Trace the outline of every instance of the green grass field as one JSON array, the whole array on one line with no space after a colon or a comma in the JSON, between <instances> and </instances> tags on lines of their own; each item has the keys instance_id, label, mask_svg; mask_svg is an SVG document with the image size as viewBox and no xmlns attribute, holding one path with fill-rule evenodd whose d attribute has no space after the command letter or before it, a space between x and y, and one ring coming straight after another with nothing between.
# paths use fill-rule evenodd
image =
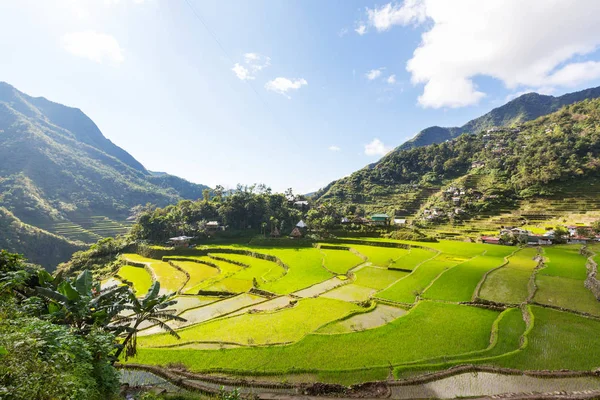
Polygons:
<instances>
[{"instance_id":1,"label":"green grass field","mask_svg":"<svg viewBox=\"0 0 600 400\"><path fill-rule=\"evenodd\" d=\"M557 370L561 369L584 370L591 370L600 367L600 334L600 321L587 318L568 313L534 306L532 307L535 318L534 327L528 337L528 345L526 349L512 356L497 360L496 363L502 366L521 369L540 369Z\"/></svg>"},{"instance_id":2,"label":"green grass field","mask_svg":"<svg viewBox=\"0 0 600 400\"><path fill-rule=\"evenodd\" d=\"M535 305L514 306L528 301L530 280L537 263L538 249L449 241L418 243L411 249L377 246L381 243L415 244L410 242L368 238L373 245L336 241L337 249L310 247L297 248L230 245L201 247L196 256L192 250L181 260L171 261L191 275L174 310L189 321L182 323L172 323L182 340L163 333L158 326L145 325L138 339L139 355L127 362L154 364L182 363L190 370L252 376L272 374L271 379L304 379L354 384L369 379L388 379L391 370L399 378L447 368L461 364L483 364L525 369L600 368L599 335L600 321ZM578 253L580 246L553 246L542 249L546 267L536 272L537 291L532 302L600 316L600 303L583 284L586 276L586 258ZM165 291L176 291L186 282L184 274L163 261L127 254L124 259L149 265ZM118 273L132 283L139 296L151 285L151 276L142 267L122 266ZM459 303L472 301L477 290L481 299L507 304L508 308L502 312ZM241 254L230 254L230 248L276 257L281 263ZM199 291L218 291L222 297L196 296ZM259 289L278 295L248 293L254 286L254 280ZM358 251L366 260L343 247Z\"/></svg>"},{"instance_id":3,"label":"green grass field","mask_svg":"<svg viewBox=\"0 0 600 400\"><path fill-rule=\"evenodd\" d=\"M197 350L153 349L141 348L137 357L130 362L153 364L166 364L170 362L179 362L191 369L204 371L223 369L251 373L358 369L367 366L386 366L443 356L448 356L487 348L489 344L491 327L499 313L493 311L460 305L422 302L407 314L379 328L349 334L331 335L309 335L294 345L248 348L227 349L215 351Z\"/></svg>"},{"instance_id":4,"label":"green grass field","mask_svg":"<svg viewBox=\"0 0 600 400\"><path fill-rule=\"evenodd\" d=\"M365 262L359 257L355 254L347 250L343 250L321 249L321 253L323 254L323 259L324 265L326 269L333 272L337 274L346 274L348 270L357 266Z\"/></svg>"},{"instance_id":5,"label":"green grass field","mask_svg":"<svg viewBox=\"0 0 600 400\"><path fill-rule=\"evenodd\" d=\"M183 293L194 293L193 288L211 278L215 277L219 275L219 270L213 267L203 264L195 262L189 261L173 261L174 264L178 266L184 270L190 275L190 279L183 289Z\"/></svg>"},{"instance_id":6,"label":"green grass field","mask_svg":"<svg viewBox=\"0 0 600 400\"><path fill-rule=\"evenodd\" d=\"M282 249L274 248L268 250L270 254L276 256L289 266L289 271L284 277L275 281L264 284L260 288L279 294L288 294L326 280L335 276L322 267L322 255L319 249L314 248Z\"/></svg>"},{"instance_id":7,"label":"green grass field","mask_svg":"<svg viewBox=\"0 0 600 400\"><path fill-rule=\"evenodd\" d=\"M554 276L574 279L585 280L587 275L586 266L587 259L579 253L581 245L563 245L559 246L549 247L544 249L544 257L548 259L545 262L546 267L539 271L540 275Z\"/></svg>"},{"instance_id":8,"label":"green grass field","mask_svg":"<svg viewBox=\"0 0 600 400\"><path fill-rule=\"evenodd\" d=\"M273 343L285 343L298 341L307 334L332 321L343 317L352 312L360 311L359 307L347 302L323 298L300 300L295 306L272 312L261 312L220 319L180 330L181 341L167 334L146 336L137 340L143 347L185 344L189 342L231 342L246 345L261 345Z\"/></svg>"},{"instance_id":9,"label":"green grass field","mask_svg":"<svg viewBox=\"0 0 600 400\"><path fill-rule=\"evenodd\" d=\"M524 248L509 258L509 263L503 267L490 273L483 285L480 294L481 298L499 303L518 304L526 301L529 295L528 285L529 281L537 262L534 258L538 253L537 248Z\"/></svg>"},{"instance_id":10,"label":"green grass field","mask_svg":"<svg viewBox=\"0 0 600 400\"><path fill-rule=\"evenodd\" d=\"M376 295L379 298L396 302L411 304L416 300L416 296L422 293L425 288L433 282L436 277L446 270L466 260L457 259L452 256L441 255L423 263L411 273L381 292Z\"/></svg>"},{"instance_id":11,"label":"green grass field","mask_svg":"<svg viewBox=\"0 0 600 400\"><path fill-rule=\"evenodd\" d=\"M588 289L584 287L584 282L581 280L550 276L538 275L536 281L538 289L534 297L534 301L541 303L576 311L585 312L593 315L600 316L600 303Z\"/></svg>"},{"instance_id":12,"label":"green grass field","mask_svg":"<svg viewBox=\"0 0 600 400\"><path fill-rule=\"evenodd\" d=\"M409 274L408 272L391 270L377 267L365 267L355 272L356 284L367 287L379 290L383 289Z\"/></svg>"},{"instance_id":13,"label":"green grass field","mask_svg":"<svg viewBox=\"0 0 600 400\"><path fill-rule=\"evenodd\" d=\"M397 260L407 255L409 251L405 249L396 248L380 247L364 245L356 245L352 244L351 247L366 257L368 262L370 262L374 265L382 267L388 267L394 263Z\"/></svg>"},{"instance_id":14,"label":"green grass field","mask_svg":"<svg viewBox=\"0 0 600 400\"><path fill-rule=\"evenodd\" d=\"M140 267L125 265L120 268L117 274L124 279L132 283L136 296L140 297L147 293L149 289L152 284L152 278L148 272L142 267Z\"/></svg>"}]
</instances>

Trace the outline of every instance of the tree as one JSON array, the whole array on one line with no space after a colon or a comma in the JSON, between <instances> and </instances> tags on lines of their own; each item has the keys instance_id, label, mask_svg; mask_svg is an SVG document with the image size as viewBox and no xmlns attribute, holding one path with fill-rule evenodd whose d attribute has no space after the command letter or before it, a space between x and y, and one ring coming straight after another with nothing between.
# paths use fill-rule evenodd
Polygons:
<instances>
[{"instance_id":1,"label":"tree","mask_svg":"<svg viewBox=\"0 0 600 400\"><path fill-rule=\"evenodd\" d=\"M557 226L554 230L554 238L557 243L563 243L565 240L569 235L569 231L563 226Z\"/></svg>"},{"instance_id":2,"label":"tree","mask_svg":"<svg viewBox=\"0 0 600 400\"><path fill-rule=\"evenodd\" d=\"M133 315L119 318L115 324L124 328L126 335L115 355L117 360L124 349L126 358L134 356L137 352L137 335L142 324L147 321L155 324L171 335L179 339L179 335L165 322L173 321L186 322L185 318L175 315L176 309L166 309L178 302L172 299L175 294L170 294L160 295L160 282L154 282L145 296L141 299L136 298L134 294L131 290L128 292L130 304L127 309L133 312Z\"/></svg>"},{"instance_id":3,"label":"tree","mask_svg":"<svg viewBox=\"0 0 600 400\"><path fill-rule=\"evenodd\" d=\"M206 203L207 202L210 200L210 196L211 192L210 189L207 188L202 190L203 199Z\"/></svg>"},{"instance_id":4,"label":"tree","mask_svg":"<svg viewBox=\"0 0 600 400\"><path fill-rule=\"evenodd\" d=\"M108 331L117 331L116 327L110 325L111 321L122 311L126 308L127 294L131 292L127 286L118 286L102 291L99 282L93 282L92 275L89 270L85 270L72 280L53 279L49 274L40 274L40 286L36 288L37 292L48 301L47 308L48 313L56 323L68 325L74 328L76 334L85 335L90 333L94 327L100 327Z\"/></svg>"},{"instance_id":5,"label":"tree","mask_svg":"<svg viewBox=\"0 0 600 400\"><path fill-rule=\"evenodd\" d=\"M592 222L591 227L595 234L600 234L600 220L595 220L597 221Z\"/></svg>"}]
</instances>

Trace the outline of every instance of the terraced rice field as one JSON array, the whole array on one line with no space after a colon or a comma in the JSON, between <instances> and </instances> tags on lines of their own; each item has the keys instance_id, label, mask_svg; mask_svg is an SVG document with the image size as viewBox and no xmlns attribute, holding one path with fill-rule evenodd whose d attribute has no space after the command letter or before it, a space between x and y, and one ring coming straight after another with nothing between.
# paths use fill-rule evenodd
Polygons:
<instances>
[{"instance_id":1,"label":"terraced rice field","mask_svg":"<svg viewBox=\"0 0 600 400\"><path fill-rule=\"evenodd\" d=\"M538 256L538 249L534 248L526 248L519 251L510 258L508 264L501 268L490 273L484 283L479 296L484 299L500 303L519 304L526 301L529 295L529 281L534 269L538 263L536 256Z\"/></svg>"},{"instance_id":2,"label":"terraced rice field","mask_svg":"<svg viewBox=\"0 0 600 400\"><path fill-rule=\"evenodd\" d=\"M131 283L136 296L142 296L147 293L153 281L152 276L142 267L123 265L117 273L122 279Z\"/></svg>"},{"instance_id":3,"label":"terraced rice field","mask_svg":"<svg viewBox=\"0 0 600 400\"><path fill-rule=\"evenodd\" d=\"M71 240L80 241L87 243L95 243L99 240L106 237L114 237L118 235L125 234L129 230L130 224L124 221L116 221L104 216L92 216L88 217L75 218L69 221L58 222L42 226L45 229L51 232L65 237Z\"/></svg>"},{"instance_id":4,"label":"terraced rice field","mask_svg":"<svg viewBox=\"0 0 600 400\"><path fill-rule=\"evenodd\" d=\"M589 318L575 312L600 316L600 304L583 284L586 275L585 258L579 254L579 247L550 247L543 250L546 267L536 271L539 249L498 246L459 242L420 243L408 248L378 246L381 242L408 245L412 242L368 239L310 248L232 246L210 246L173 254L161 260L127 254L123 258L137 265L147 265L167 291L181 290L175 312L188 321L171 324L181 337L179 341L156 326L145 325L138 338L139 354L128 362L155 364L182 363L190 370L257 377L261 380L294 381L305 379L348 384L373 379L399 378L464 364L481 364L527 369L590 369L600 367L600 319ZM138 294L150 285L151 276L141 267L123 266L119 272L131 277ZM473 302L480 298L507 306L497 309L487 309ZM573 310L565 312L549 309L546 305ZM167 261L184 270L189 276L170 265ZM531 302L532 288L537 288ZM146 277L137 276L142 270Z\"/></svg>"},{"instance_id":5,"label":"terraced rice field","mask_svg":"<svg viewBox=\"0 0 600 400\"><path fill-rule=\"evenodd\" d=\"M326 269L336 274L346 274L351 269L363 263L363 259L351 252L346 250L321 249L323 256L323 264Z\"/></svg>"}]
</instances>

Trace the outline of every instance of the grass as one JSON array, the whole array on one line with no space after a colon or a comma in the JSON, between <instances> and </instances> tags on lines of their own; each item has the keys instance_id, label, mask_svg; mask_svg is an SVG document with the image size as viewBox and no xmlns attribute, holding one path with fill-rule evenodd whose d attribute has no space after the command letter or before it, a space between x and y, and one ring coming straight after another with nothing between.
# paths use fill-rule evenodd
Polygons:
<instances>
[{"instance_id":1,"label":"grass","mask_svg":"<svg viewBox=\"0 0 600 400\"><path fill-rule=\"evenodd\" d=\"M215 276L219 275L219 270L213 267L204 264L188 261L171 261L176 265L183 269L190 275L190 279L186 285L183 290L184 293L194 293L193 288L198 285Z\"/></svg>"},{"instance_id":2,"label":"grass","mask_svg":"<svg viewBox=\"0 0 600 400\"><path fill-rule=\"evenodd\" d=\"M261 289L280 294L288 294L313 285L326 280L334 276L334 275L321 266L322 255L318 248L306 248L288 249L274 248L272 249L263 249L269 253L277 257L289 267L287 274L280 279L262 285Z\"/></svg>"},{"instance_id":3,"label":"grass","mask_svg":"<svg viewBox=\"0 0 600 400\"><path fill-rule=\"evenodd\" d=\"M477 286L486 272L503 264L505 260L499 256L490 256L486 255L476 257L444 272L434 284L424 292L424 297L431 299L450 301L471 301Z\"/></svg>"},{"instance_id":4,"label":"grass","mask_svg":"<svg viewBox=\"0 0 600 400\"><path fill-rule=\"evenodd\" d=\"M409 270L413 270L419 265L427 260L431 259L437 254L429 250L417 248L411 248L408 254L394 261L390 266L390 268L399 268Z\"/></svg>"},{"instance_id":5,"label":"grass","mask_svg":"<svg viewBox=\"0 0 600 400\"><path fill-rule=\"evenodd\" d=\"M348 270L357 266L363 263L363 260L355 254L349 251L345 250L321 249L321 253L323 254L323 261L325 268L337 274L346 274Z\"/></svg>"},{"instance_id":6,"label":"grass","mask_svg":"<svg viewBox=\"0 0 600 400\"><path fill-rule=\"evenodd\" d=\"M382 326L391 321L402 316L408 312L403 309L382 304L378 304L375 308L367 312L354 315L349 318L331 323L318 330L318 333L329 334L335 334L355 332Z\"/></svg>"},{"instance_id":7,"label":"grass","mask_svg":"<svg viewBox=\"0 0 600 400\"><path fill-rule=\"evenodd\" d=\"M591 370L600 367L600 334L600 321L582 317L564 312L534 306L532 307L535 318L534 326L528 337L528 344L527 348L511 357L495 361L501 366L526 370L542 369L555 370L565 369L580 370Z\"/></svg>"},{"instance_id":8,"label":"grass","mask_svg":"<svg viewBox=\"0 0 600 400\"><path fill-rule=\"evenodd\" d=\"M261 312L216 320L180 330L178 332L182 339L178 340L167 334L146 336L137 340L139 345L146 346L158 346L178 344L183 344L187 342L210 341L236 343L245 345L293 342L298 341L309 333L330 322L361 309L357 306L343 301L321 298L301 300L293 307L273 312Z\"/></svg>"},{"instance_id":9,"label":"grass","mask_svg":"<svg viewBox=\"0 0 600 400\"><path fill-rule=\"evenodd\" d=\"M537 248L524 248L509 258L509 263L505 266L489 274L481 289L480 296L481 298L501 303L518 304L526 301L529 295L528 284L532 273L537 264L534 258L538 253Z\"/></svg>"},{"instance_id":10,"label":"grass","mask_svg":"<svg viewBox=\"0 0 600 400\"><path fill-rule=\"evenodd\" d=\"M417 294L422 293L425 288L441 273L457 264L467 260L444 255L440 255L434 259L427 261L422 264L411 273L376 295L378 298L403 303L412 304L416 299Z\"/></svg>"},{"instance_id":11,"label":"grass","mask_svg":"<svg viewBox=\"0 0 600 400\"><path fill-rule=\"evenodd\" d=\"M406 377L418 371L434 371L448 368L454 365L476 363L481 363L511 352L516 351L522 346L521 338L526 331L526 325L522 317L521 309L516 308L510 308L501 313L496 321L497 325L497 335L496 339L492 339L487 349L467 353L449 357L447 356L425 360L425 362L405 364L394 369L395 376L398 378Z\"/></svg>"},{"instance_id":12,"label":"grass","mask_svg":"<svg viewBox=\"0 0 600 400\"><path fill-rule=\"evenodd\" d=\"M581 280L565 278L553 276L546 276L538 274L536 281L538 288L534 297L534 301L541 303L592 314L600 317L600 303L591 292L584 286L584 282Z\"/></svg>"},{"instance_id":13,"label":"grass","mask_svg":"<svg viewBox=\"0 0 600 400\"><path fill-rule=\"evenodd\" d=\"M364 267L354 273L356 280L356 284L375 289L380 290L385 288L402 278L409 274L403 271L388 270L388 269L373 267Z\"/></svg>"},{"instance_id":14,"label":"grass","mask_svg":"<svg viewBox=\"0 0 600 400\"><path fill-rule=\"evenodd\" d=\"M132 283L136 296L140 297L146 294L152 284L152 278L148 272L142 267L138 267L126 265L120 268L117 274L126 280Z\"/></svg>"},{"instance_id":15,"label":"grass","mask_svg":"<svg viewBox=\"0 0 600 400\"><path fill-rule=\"evenodd\" d=\"M123 254L123 259L135 262L147 264L154 272L156 278L160 283L162 292L176 292L180 290L186 281L187 278L184 273L165 262L140 256L136 254Z\"/></svg>"},{"instance_id":16,"label":"grass","mask_svg":"<svg viewBox=\"0 0 600 400\"><path fill-rule=\"evenodd\" d=\"M259 285L272 280L275 280L284 275L285 271L281 266L274 262L261 259L245 255L233 254L228 254L210 253L224 259L242 263L250 266L249 268L245 268L234 274L233 277L240 280L248 280L252 282L253 279L256 279Z\"/></svg>"},{"instance_id":17,"label":"grass","mask_svg":"<svg viewBox=\"0 0 600 400\"><path fill-rule=\"evenodd\" d=\"M130 362L150 364L166 364L170 362L180 362L193 370L214 370L223 369L256 373L272 372L276 373L325 370L362 369L367 366L374 367L384 367L422 359L454 355L471 351L485 349L489 344L491 327L498 314L494 311L461 305L426 302L421 302L404 316L381 327L355 333L335 335L309 335L293 345L250 348L224 349L219 351L162 349L140 349L137 357L130 359Z\"/></svg>"},{"instance_id":18,"label":"grass","mask_svg":"<svg viewBox=\"0 0 600 400\"><path fill-rule=\"evenodd\" d=\"M354 284L348 284L336 288L321 295L321 297L341 300L349 302L359 302L367 300L375 293L374 289Z\"/></svg>"},{"instance_id":19,"label":"grass","mask_svg":"<svg viewBox=\"0 0 600 400\"><path fill-rule=\"evenodd\" d=\"M278 377L305 375L319 381L353 383L369 379L386 379L392 366L399 377L467 363L496 365L524 369L592 369L600 366L600 321L535 306L531 307L536 318L526 340L522 340L526 328L519 308L511 308L501 312L452 303L470 300L486 272L490 271L480 291L480 298L517 305L527 299L529 278L535 267L536 249L510 247L458 242L419 243L431 249L415 248L409 250L359 245L373 264L354 271L355 281L334 279L362 260L346 250L273 248L253 246L218 246L243 249L276 256L290 268L287 272L275 263L243 255L226 254L214 248L214 255L251 266L246 268L204 256L193 257L219 265L219 275L205 276L203 271L192 269L202 265L187 261L176 261L194 277L184 290L194 293L198 288L242 292L250 289L255 277L261 289L286 294L309 288L293 307L288 307L294 296L270 299L245 293L231 298L220 299L197 296L179 296L178 312L190 321L176 327L183 340L178 341L154 328L145 329L139 339L139 356L128 361L152 364L184 363L190 370L227 372L251 375L274 374ZM545 249L546 267L538 272L535 301L594 314L600 316L600 304L584 286L585 258L578 254L579 246L552 246ZM408 311L379 303L369 310L352 304L372 297L415 305ZM153 269L162 262L132 255L131 261L149 262ZM159 277L173 280L178 271L169 266ZM403 268L407 265L412 273L379 267L377 263ZM508 255L508 264L496 270ZM138 273L144 269L127 267ZM427 299L416 302L419 294ZM238 343L228 347L223 342Z\"/></svg>"},{"instance_id":20,"label":"grass","mask_svg":"<svg viewBox=\"0 0 600 400\"><path fill-rule=\"evenodd\" d=\"M587 275L586 265L587 259L579 253L581 245L565 245L549 247L544 249L544 255L547 259L545 263L546 267L539 271L540 275L554 276L574 279L585 280Z\"/></svg>"},{"instance_id":21,"label":"grass","mask_svg":"<svg viewBox=\"0 0 600 400\"><path fill-rule=\"evenodd\" d=\"M405 249L396 248L380 247L364 245L356 245L352 244L351 247L366 257L368 261L377 266L384 267L388 267L393 264L395 260L405 256L410 252Z\"/></svg>"}]
</instances>

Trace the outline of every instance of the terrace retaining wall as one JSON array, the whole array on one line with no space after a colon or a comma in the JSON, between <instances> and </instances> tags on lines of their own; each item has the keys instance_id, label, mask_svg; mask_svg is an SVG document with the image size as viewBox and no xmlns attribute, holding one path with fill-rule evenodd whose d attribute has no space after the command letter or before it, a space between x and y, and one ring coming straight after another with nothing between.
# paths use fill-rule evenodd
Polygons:
<instances>
[{"instance_id":1,"label":"terrace retaining wall","mask_svg":"<svg viewBox=\"0 0 600 400\"><path fill-rule=\"evenodd\" d=\"M600 280L597 279L598 267L597 263L593 260L593 256L590 256L587 261L586 267L588 272L587 277L584 283L585 287L590 290L600 302Z\"/></svg>"}]
</instances>

